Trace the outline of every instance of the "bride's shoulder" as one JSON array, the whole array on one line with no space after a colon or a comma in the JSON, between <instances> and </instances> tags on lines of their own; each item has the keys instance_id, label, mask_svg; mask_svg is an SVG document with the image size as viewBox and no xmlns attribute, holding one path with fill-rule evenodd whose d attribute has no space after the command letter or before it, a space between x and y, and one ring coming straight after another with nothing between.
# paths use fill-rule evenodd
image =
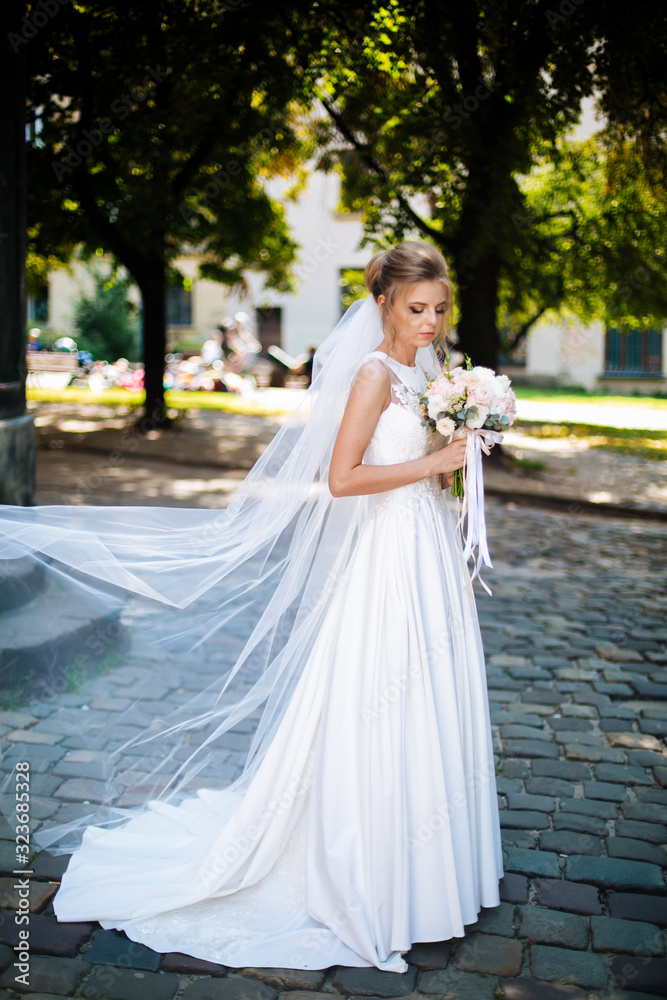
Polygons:
<instances>
[{"instance_id":1,"label":"bride's shoulder","mask_svg":"<svg viewBox=\"0 0 667 1000\"><path fill-rule=\"evenodd\" d=\"M379 400L389 396L391 384L391 371L378 356L368 355L359 362L353 377L351 387L351 396L355 398L363 398L367 401L377 398Z\"/></svg>"},{"instance_id":2,"label":"bride's shoulder","mask_svg":"<svg viewBox=\"0 0 667 1000\"><path fill-rule=\"evenodd\" d=\"M382 359L375 354L369 354L360 360L355 373L355 380L376 384L386 385L391 378L391 373L389 368Z\"/></svg>"}]
</instances>

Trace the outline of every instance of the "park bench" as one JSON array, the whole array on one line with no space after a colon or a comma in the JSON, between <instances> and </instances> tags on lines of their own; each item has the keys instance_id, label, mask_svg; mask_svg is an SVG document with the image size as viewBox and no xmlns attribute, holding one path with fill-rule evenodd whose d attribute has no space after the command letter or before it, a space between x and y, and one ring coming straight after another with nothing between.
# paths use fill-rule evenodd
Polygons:
<instances>
[{"instance_id":1,"label":"park bench","mask_svg":"<svg viewBox=\"0 0 667 1000\"><path fill-rule=\"evenodd\" d=\"M26 384L38 388L41 382L40 376L45 373L59 373L70 376L79 368L77 352L60 352L41 350L43 351L26 351L26 365L27 377Z\"/></svg>"}]
</instances>

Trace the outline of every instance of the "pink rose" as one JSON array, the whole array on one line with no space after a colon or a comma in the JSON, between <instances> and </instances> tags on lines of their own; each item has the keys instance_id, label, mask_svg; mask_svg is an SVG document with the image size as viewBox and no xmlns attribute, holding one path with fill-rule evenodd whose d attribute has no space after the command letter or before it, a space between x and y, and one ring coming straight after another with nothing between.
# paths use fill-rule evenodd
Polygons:
<instances>
[{"instance_id":1,"label":"pink rose","mask_svg":"<svg viewBox=\"0 0 667 1000\"><path fill-rule=\"evenodd\" d=\"M514 417L516 414L516 399L514 393L510 391L503 399L502 403L504 414L509 417Z\"/></svg>"},{"instance_id":2,"label":"pink rose","mask_svg":"<svg viewBox=\"0 0 667 1000\"><path fill-rule=\"evenodd\" d=\"M449 395L451 382L443 374L433 383L429 386L428 395Z\"/></svg>"},{"instance_id":3,"label":"pink rose","mask_svg":"<svg viewBox=\"0 0 667 1000\"><path fill-rule=\"evenodd\" d=\"M456 391L456 395L462 394L467 388L469 384L469 380L467 377L468 373L462 369L458 368L452 372L452 385Z\"/></svg>"},{"instance_id":4,"label":"pink rose","mask_svg":"<svg viewBox=\"0 0 667 1000\"><path fill-rule=\"evenodd\" d=\"M444 394L446 399L454 399L459 397L465 393L465 387L461 383L453 382L449 382L446 390Z\"/></svg>"},{"instance_id":5,"label":"pink rose","mask_svg":"<svg viewBox=\"0 0 667 1000\"><path fill-rule=\"evenodd\" d=\"M452 435L456 427L455 422L451 419L446 417L436 421L436 429L442 436L447 437Z\"/></svg>"},{"instance_id":6,"label":"pink rose","mask_svg":"<svg viewBox=\"0 0 667 1000\"><path fill-rule=\"evenodd\" d=\"M490 406L493 400L493 386L487 383L478 383L472 386L469 391L467 400L469 405L479 405Z\"/></svg>"}]
</instances>

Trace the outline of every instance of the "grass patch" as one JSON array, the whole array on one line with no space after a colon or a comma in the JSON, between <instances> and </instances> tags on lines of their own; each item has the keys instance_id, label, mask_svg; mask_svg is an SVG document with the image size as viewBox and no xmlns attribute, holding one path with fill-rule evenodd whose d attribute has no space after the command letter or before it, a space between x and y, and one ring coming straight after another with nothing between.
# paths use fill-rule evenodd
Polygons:
<instances>
[{"instance_id":1,"label":"grass patch","mask_svg":"<svg viewBox=\"0 0 667 1000\"><path fill-rule=\"evenodd\" d=\"M14 711L18 710L26 704L32 696L33 692L34 671L28 671L22 679L20 685L4 685L0 692L0 710L7 711Z\"/></svg>"},{"instance_id":2,"label":"grass patch","mask_svg":"<svg viewBox=\"0 0 667 1000\"><path fill-rule=\"evenodd\" d=\"M587 439L590 447L601 448L614 451L620 454L637 456L654 460L667 460L667 431L609 427L577 423L539 423L520 421L520 428L532 437L547 439Z\"/></svg>"},{"instance_id":3,"label":"grass patch","mask_svg":"<svg viewBox=\"0 0 667 1000\"><path fill-rule=\"evenodd\" d=\"M268 416L289 412L293 403L286 401L284 406L266 404L261 401L261 389L258 396L251 399L241 397L236 393L166 390L165 397L168 406L181 410L188 409L207 409L252 415ZM545 389L518 386L514 388L518 399L544 402L577 403L628 408L643 408L667 410L667 398L642 396L623 396L592 393L577 388ZM58 390L33 387L27 387L27 400L38 402L63 403L76 403L94 405L124 406L131 410L143 406L144 392L133 392L120 388L107 388L96 394L84 387L71 387Z\"/></svg>"},{"instance_id":4,"label":"grass patch","mask_svg":"<svg viewBox=\"0 0 667 1000\"><path fill-rule=\"evenodd\" d=\"M558 423L550 423L522 420L517 425L534 437L551 438L564 438L571 437L584 438L601 435L607 437L613 437L629 441L650 439L651 440L667 442L667 431L631 428L621 428L610 426L562 421Z\"/></svg>"},{"instance_id":5,"label":"grass patch","mask_svg":"<svg viewBox=\"0 0 667 1000\"><path fill-rule=\"evenodd\" d=\"M510 459L511 465L514 468L523 469L531 471L544 471L546 468L546 462L538 459L525 459L512 456Z\"/></svg>"},{"instance_id":6,"label":"grass patch","mask_svg":"<svg viewBox=\"0 0 667 1000\"><path fill-rule=\"evenodd\" d=\"M602 393L593 393L578 387L544 389L527 386L513 386L517 399L545 402L564 403L571 403L628 408L642 408L662 410L667 410L667 396L613 395Z\"/></svg>"},{"instance_id":7,"label":"grass patch","mask_svg":"<svg viewBox=\"0 0 667 1000\"><path fill-rule=\"evenodd\" d=\"M272 416L289 412L293 407L293 396L282 405L263 403L261 399L242 397L235 393L185 391L181 390L167 390L164 395L167 406L176 410L200 409L211 410L247 415ZM143 406L144 392L132 392L119 388L109 388L96 393L82 387L72 387L59 390L28 387L26 393L28 401L38 402L88 405L123 406L131 411Z\"/></svg>"},{"instance_id":8,"label":"grass patch","mask_svg":"<svg viewBox=\"0 0 667 1000\"><path fill-rule=\"evenodd\" d=\"M85 682L95 677L103 675L115 667L121 665L125 658L125 654L122 650L110 647L98 661L90 662L83 666L75 662L62 668L61 673L64 683L63 690L74 693L78 692Z\"/></svg>"},{"instance_id":9,"label":"grass patch","mask_svg":"<svg viewBox=\"0 0 667 1000\"><path fill-rule=\"evenodd\" d=\"M28 401L53 403L80 403L90 405L96 405L125 406L130 410L140 407L143 403L144 393L134 393L118 388L110 388L94 394L91 390L81 387L75 387L60 389L40 388L28 386L26 390L26 397Z\"/></svg>"},{"instance_id":10,"label":"grass patch","mask_svg":"<svg viewBox=\"0 0 667 1000\"><path fill-rule=\"evenodd\" d=\"M661 444L648 439L643 442L635 442L629 443L620 439L608 438L602 441L593 441L590 447L601 448L607 450L614 451L619 454L639 457L651 460L663 461L667 459L667 444Z\"/></svg>"},{"instance_id":11,"label":"grass patch","mask_svg":"<svg viewBox=\"0 0 667 1000\"><path fill-rule=\"evenodd\" d=\"M126 654L120 649L109 648L99 660L88 661L84 667L75 662L55 669L55 676L42 674L34 670L28 671L21 679L20 684L5 686L0 692L0 710L19 710L26 707L31 700L42 700L54 693L77 693L85 682L95 677L103 675L122 663Z\"/></svg>"}]
</instances>

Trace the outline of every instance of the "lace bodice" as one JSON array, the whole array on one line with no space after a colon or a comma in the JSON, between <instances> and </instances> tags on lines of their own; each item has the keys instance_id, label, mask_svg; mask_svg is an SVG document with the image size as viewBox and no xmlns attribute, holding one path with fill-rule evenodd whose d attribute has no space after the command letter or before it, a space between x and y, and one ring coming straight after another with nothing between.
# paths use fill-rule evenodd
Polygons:
<instances>
[{"instance_id":1,"label":"lace bodice","mask_svg":"<svg viewBox=\"0 0 667 1000\"><path fill-rule=\"evenodd\" d=\"M422 457L444 444L445 440L440 434L423 425L418 396L426 382L426 376L419 367L412 368L403 365L378 350L364 357L362 364L381 364L388 368L391 376L391 401L380 417L362 460L364 464L376 465L395 464ZM403 508L411 508L425 500L434 501L445 510L439 476L435 476L385 492L368 495L371 508L381 508L396 504Z\"/></svg>"}]
</instances>

